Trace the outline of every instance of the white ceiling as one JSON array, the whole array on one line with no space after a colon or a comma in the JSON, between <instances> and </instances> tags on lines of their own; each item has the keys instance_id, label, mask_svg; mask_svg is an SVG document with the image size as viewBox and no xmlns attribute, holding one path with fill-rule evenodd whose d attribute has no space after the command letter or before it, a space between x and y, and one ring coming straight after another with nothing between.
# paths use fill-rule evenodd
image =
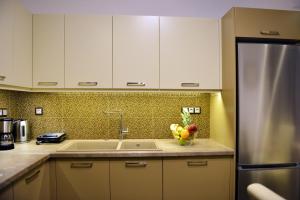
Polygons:
<instances>
[{"instance_id":1,"label":"white ceiling","mask_svg":"<svg viewBox=\"0 0 300 200\"><path fill-rule=\"evenodd\" d=\"M222 17L227 10L234 6L248 7L281 9L292 10L300 10L300 0L20 0L28 9L34 13L87 13L107 15L148 15L171 16L190 16L199 17L218 18Z\"/></svg>"}]
</instances>

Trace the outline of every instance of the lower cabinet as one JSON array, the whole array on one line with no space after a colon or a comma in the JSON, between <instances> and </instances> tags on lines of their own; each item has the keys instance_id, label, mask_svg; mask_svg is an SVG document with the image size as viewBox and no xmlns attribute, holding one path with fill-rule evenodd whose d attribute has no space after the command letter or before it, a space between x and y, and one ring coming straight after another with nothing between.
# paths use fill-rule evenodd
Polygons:
<instances>
[{"instance_id":1,"label":"lower cabinet","mask_svg":"<svg viewBox=\"0 0 300 200\"><path fill-rule=\"evenodd\" d=\"M17 181L13 184L13 194L14 200L49 200L51 199L50 194L50 175L49 164L48 162L38 167L27 174L22 178Z\"/></svg>"},{"instance_id":2,"label":"lower cabinet","mask_svg":"<svg viewBox=\"0 0 300 200\"><path fill-rule=\"evenodd\" d=\"M77 159L72 160L57 160L56 163L57 190L57 200L92 200L110 200L109 181L109 161L95 160Z\"/></svg>"},{"instance_id":3,"label":"lower cabinet","mask_svg":"<svg viewBox=\"0 0 300 200\"><path fill-rule=\"evenodd\" d=\"M163 200L180 200L184 199L189 200L230 200L230 159L222 158L210 158L206 159L204 158L194 158L188 159L163 159Z\"/></svg>"},{"instance_id":4,"label":"lower cabinet","mask_svg":"<svg viewBox=\"0 0 300 200\"><path fill-rule=\"evenodd\" d=\"M110 173L111 195L111 200L162 200L162 160L143 160L139 159L135 160L129 159L127 160L114 160L110 161Z\"/></svg>"}]
</instances>

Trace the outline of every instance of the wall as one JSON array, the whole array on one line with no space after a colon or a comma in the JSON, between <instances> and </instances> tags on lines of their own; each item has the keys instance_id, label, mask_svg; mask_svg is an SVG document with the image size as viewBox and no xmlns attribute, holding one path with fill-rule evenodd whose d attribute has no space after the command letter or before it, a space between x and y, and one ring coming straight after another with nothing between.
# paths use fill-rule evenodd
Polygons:
<instances>
[{"instance_id":1,"label":"wall","mask_svg":"<svg viewBox=\"0 0 300 200\"><path fill-rule=\"evenodd\" d=\"M0 90L0 107L8 106L11 116L28 119L31 125L31 129L34 137L44 132L59 131L65 131L71 139L83 139L118 138L119 118L118 114L107 115L103 111L123 110L125 121L129 129L129 133L127 138L172 138L169 128L171 123L181 123L180 111L182 106L200 106L203 112L199 115L193 115L193 121L200 126L199 137L204 138L209 137L210 131L210 94L206 94L198 92L98 92L71 92L49 93L35 93L6 91ZM40 116L35 116L34 111L35 107L44 107L44 115Z\"/></svg>"}]
</instances>

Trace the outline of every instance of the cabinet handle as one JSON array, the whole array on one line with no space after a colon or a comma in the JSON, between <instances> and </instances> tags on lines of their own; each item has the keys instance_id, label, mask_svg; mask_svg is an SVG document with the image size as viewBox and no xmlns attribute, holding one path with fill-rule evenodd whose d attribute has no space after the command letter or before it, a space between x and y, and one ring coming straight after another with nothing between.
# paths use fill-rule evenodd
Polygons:
<instances>
[{"instance_id":1,"label":"cabinet handle","mask_svg":"<svg viewBox=\"0 0 300 200\"><path fill-rule=\"evenodd\" d=\"M74 168L92 168L93 164L94 163L71 163L71 166L69 167Z\"/></svg>"},{"instance_id":2,"label":"cabinet handle","mask_svg":"<svg viewBox=\"0 0 300 200\"><path fill-rule=\"evenodd\" d=\"M181 83L181 86L184 87L199 87L199 83Z\"/></svg>"},{"instance_id":3,"label":"cabinet handle","mask_svg":"<svg viewBox=\"0 0 300 200\"><path fill-rule=\"evenodd\" d=\"M208 166L208 161L187 161L187 166Z\"/></svg>"},{"instance_id":4,"label":"cabinet handle","mask_svg":"<svg viewBox=\"0 0 300 200\"><path fill-rule=\"evenodd\" d=\"M28 184L34 180L36 178L37 178L40 172L40 170L37 171L28 177L25 178L25 183Z\"/></svg>"},{"instance_id":5,"label":"cabinet handle","mask_svg":"<svg viewBox=\"0 0 300 200\"><path fill-rule=\"evenodd\" d=\"M97 86L98 84L98 82L78 82L78 85L81 86Z\"/></svg>"},{"instance_id":6,"label":"cabinet handle","mask_svg":"<svg viewBox=\"0 0 300 200\"><path fill-rule=\"evenodd\" d=\"M59 83L57 82L38 82L38 85L41 86L55 86Z\"/></svg>"},{"instance_id":7,"label":"cabinet handle","mask_svg":"<svg viewBox=\"0 0 300 200\"><path fill-rule=\"evenodd\" d=\"M127 86L142 86L140 87L146 86L146 83L142 82L127 82Z\"/></svg>"},{"instance_id":8,"label":"cabinet handle","mask_svg":"<svg viewBox=\"0 0 300 200\"><path fill-rule=\"evenodd\" d=\"M147 165L148 164L144 161L125 161L125 167L146 167Z\"/></svg>"},{"instance_id":9,"label":"cabinet handle","mask_svg":"<svg viewBox=\"0 0 300 200\"><path fill-rule=\"evenodd\" d=\"M0 81L4 81L6 78L6 76L0 76Z\"/></svg>"},{"instance_id":10,"label":"cabinet handle","mask_svg":"<svg viewBox=\"0 0 300 200\"><path fill-rule=\"evenodd\" d=\"M279 35L281 34L277 31L269 31L264 30L260 31L260 34L265 35Z\"/></svg>"}]
</instances>

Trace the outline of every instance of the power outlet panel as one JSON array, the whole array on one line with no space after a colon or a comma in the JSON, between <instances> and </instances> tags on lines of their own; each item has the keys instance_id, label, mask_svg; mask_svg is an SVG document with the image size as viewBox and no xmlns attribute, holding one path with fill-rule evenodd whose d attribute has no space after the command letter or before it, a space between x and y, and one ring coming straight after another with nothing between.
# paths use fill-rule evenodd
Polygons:
<instances>
[{"instance_id":1,"label":"power outlet panel","mask_svg":"<svg viewBox=\"0 0 300 200\"><path fill-rule=\"evenodd\" d=\"M35 110L35 115L43 115L43 108L41 107L36 107Z\"/></svg>"},{"instance_id":2,"label":"power outlet panel","mask_svg":"<svg viewBox=\"0 0 300 200\"><path fill-rule=\"evenodd\" d=\"M201 114L201 107L182 107L182 110L180 111L185 112L183 111L188 112L191 114Z\"/></svg>"},{"instance_id":3,"label":"power outlet panel","mask_svg":"<svg viewBox=\"0 0 300 200\"><path fill-rule=\"evenodd\" d=\"M7 108L0 108L0 117L7 117L8 113L8 112Z\"/></svg>"}]
</instances>

